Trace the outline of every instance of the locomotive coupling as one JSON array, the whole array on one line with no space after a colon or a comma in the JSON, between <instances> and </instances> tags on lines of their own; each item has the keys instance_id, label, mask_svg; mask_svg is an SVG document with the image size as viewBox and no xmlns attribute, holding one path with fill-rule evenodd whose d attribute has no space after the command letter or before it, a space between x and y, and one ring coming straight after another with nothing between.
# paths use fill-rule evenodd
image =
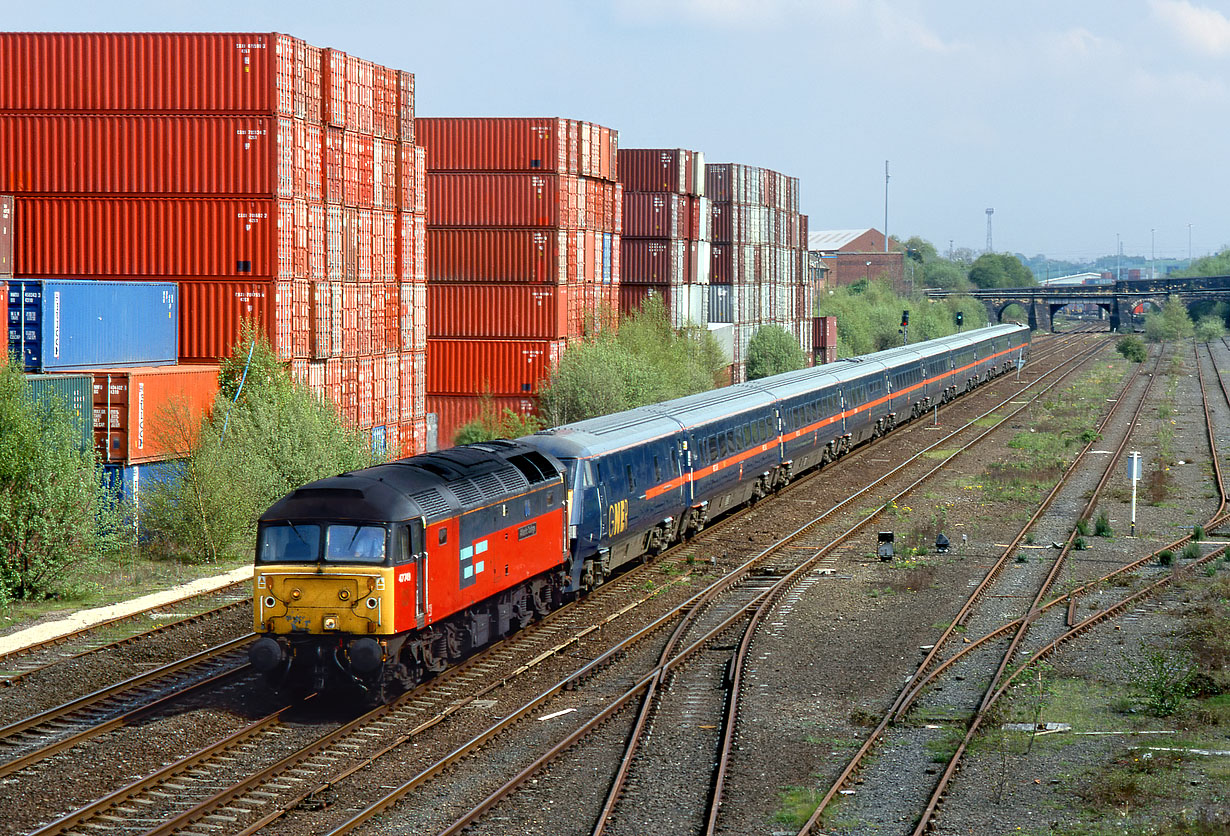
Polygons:
<instances>
[{"instance_id":1,"label":"locomotive coupling","mask_svg":"<svg viewBox=\"0 0 1230 836\"><path fill-rule=\"evenodd\" d=\"M286 659L285 653L281 645L275 640L267 636L259 639L253 644L249 651L250 662L255 669L263 673L267 673L277 669Z\"/></svg>"}]
</instances>

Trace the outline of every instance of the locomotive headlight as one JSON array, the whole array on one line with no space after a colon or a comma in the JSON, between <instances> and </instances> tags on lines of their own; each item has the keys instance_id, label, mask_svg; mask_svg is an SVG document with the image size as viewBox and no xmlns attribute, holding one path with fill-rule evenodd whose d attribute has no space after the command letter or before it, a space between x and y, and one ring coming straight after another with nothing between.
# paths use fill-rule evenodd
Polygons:
<instances>
[{"instance_id":1,"label":"locomotive headlight","mask_svg":"<svg viewBox=\"0 0 1230 836\"><path fill-rule=\"evenodd\" d=\"M344 601L348 600L350 596L350 592L345 589L340 589L338 595L340 600Z\"/></svg>"},{"instance_id":2,"label":"locomotive headlight","mask_svg":"<svg viewBox=\"0 0 1230 836\"><path fill-rule=\"evenodd\" d=\"M295 600L299 600L302 595L301 589L296 588L291 591L291 598Z\"/></svg>"}]
</instances>

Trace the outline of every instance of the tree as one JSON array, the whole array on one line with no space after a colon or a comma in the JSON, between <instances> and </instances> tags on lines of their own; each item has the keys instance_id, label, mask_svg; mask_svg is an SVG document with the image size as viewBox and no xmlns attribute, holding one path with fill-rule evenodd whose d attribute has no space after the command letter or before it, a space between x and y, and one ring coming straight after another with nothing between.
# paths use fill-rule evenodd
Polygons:
<instances>
[{"instance_id":1,"label":"tree","mask_svg":"<svg viewBox=\"0 0 1230 836\"><path fill-rule=\"evenodd\" d=\"M190 439L190 455L173 464L174 477L153 488L145 501L146 527L169 553L194 561L214 561L249 549L257 518L275 501L306 482L372 464L374 456L369 437L343 424L339 416L304 385L292 379L256 326L245 322L239 342L220 370L220 391L209 417L195 427L183 420L180 431Z\"/></svg>"},{"instance_id":2,"label":"tree","mask_svg":"<svg viewBox=\"0 0 1230 836\"><path fill-rule=\"evenodd\" d=\"M985 253L977 258L969 270L969 281L979 288L985 289L1032 286L1037 284L1036 279L1026 266L1014 255L1003 253Z\"/></svg>"},{"instance_id":3,"label":"tree","mask_svg":"<svg viewBox=\"0 0 1230 836\"><path fill-rule=\"evenodd\" d=\"M7 599L36 599L66 593L72 571L96 561L107 549L117 547L123 542L120 511L103 480L103 471L92 450L79 451L72 421L64 404L53 401L35 402L20 366L9 361L0 370L0 602Z\"/></svg>"},{"instance_id":4,"label":"tree","mask_svg":"<svg viewBox=\"0 0 1230 836\"><path fill-rule=\"evenodd\" d=\"M623 321L617 334L608 329L601 330L583 342L569 347L540 392L540 417L551 427L712 389L727 361L713 336L705 329L687 327L676 332L670 325L664 305L659 297L651 297L641 310Z\"/></svg>"},{"instance_id":5,"label":"tree","mask_svg":"<svg viewBox=\"0 0 1230 836\"><path fill-rule=\"evenodd\" d=\"M1218 276L1230 275L1230 248L1226 248L1215 254L1197 259L1186 269L1174 272L1170 275L1177 277Z\"/></svg>"},{"instance_id":6,"label":"tree","mask_svg":"<svg viewBox=\"0 0 1230 836\"><path fill-rule=\"evenodd\" d=\"M1144 329L1147 340L1155 342L1188 338L1194 335L1194 326L1183 302L1176 296L1170 296L1160 311L1146 314Z\"/></svg>"},{"instance_id":7,"label":"tree","mask_svg":"<svg viewBox=\"0 0 1230 836\"><path fill-rule=\"evenodd\" d=\"M748 345L748 354L746 362L746 374L748 380L758 379L802 368L806 365L806 358L796 338L780 326L771 324L760 327L753 335Z\"/></svg>"},{"instance_id":8,"label":"tree","mask_svg":"<svg viewBox=\"0 0 1230 836\"><path fill-rule=\"evenodd\" d=\"M944 289L955 289L964 290L969 284L965 271L955 263L945 260L937 260L927 264L924 271L923 286Z\"/></svg>"}]
</instances>

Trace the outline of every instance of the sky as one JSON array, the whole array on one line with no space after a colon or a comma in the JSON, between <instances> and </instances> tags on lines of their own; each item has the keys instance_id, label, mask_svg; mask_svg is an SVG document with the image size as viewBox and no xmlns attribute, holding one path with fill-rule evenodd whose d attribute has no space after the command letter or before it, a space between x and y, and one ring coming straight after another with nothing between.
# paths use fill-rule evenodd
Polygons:
<instances>
[{"instance_id":1,"label":"sky","mask_svg":"<svg viewBox=\"0 0 1230 836\"><path fill-rule=\"evenodd\" d=\"M897 237L920 235L939 248L986 248L986 208L993 208L993 249L1079 261L1113 254L1119 240L1126 255L1187 258L1219 251L1230 238L1230 0L1032 0L1014 3L965 0L406 0L395 2L146 1L0 0L4 28L15 31L279 31L416 73L417 112L425 116L556 116L593 121L619 130L620 147L682 147L703 151L708 161L761 165L801 179L801 209L810 216L811 230L885 227L885 164L888 160L887 231Z\"/></svg>"}]
</instances>

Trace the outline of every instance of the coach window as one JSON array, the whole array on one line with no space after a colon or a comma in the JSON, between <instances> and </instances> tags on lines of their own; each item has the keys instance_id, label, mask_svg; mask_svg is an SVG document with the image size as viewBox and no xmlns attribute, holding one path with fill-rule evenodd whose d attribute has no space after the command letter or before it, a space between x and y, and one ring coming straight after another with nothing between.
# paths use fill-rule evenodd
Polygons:
<instances>
[{"instance_id":1,"label":"coach window","mask_svg":"<svg viewBox=\"0 0 1230 836\"><path fill-rule=\"evenodd\" d=\"M636 483L633 472L633 469L631 465L626 465L626 477L629 490L635 489Z\"/></svg>"},{"instance_id":2,"label":"coach window","mask_svg":"<svg viewBox=\"0 0 1230 836\"><path fill-rule=\"evenodd\" d=\"M653 456L653 461L654 481L659 483L662 479L658 454Z\"/></svg>"},{"instance_id":3,"label":"coach window","mask_svg":"<svg viewBox=\"0 0 1230 836\"><path fill-rule=\"evenodd\" d=\"M726 441L728 452L733 455L741 448L737 445L735 438L735 431L731 429L726 432Z\"/></svg>"},{"instance_id":4,"label":"coach window","mask_svg":"<svg viewBox=\"0 0 1230 836\"><path fill-rule=\"evenodd\" d=\"M718 439L715 435L708 438L708 443L709 463L715 463L720 460L721 453Z\"/></svg>"}]
</instances>

